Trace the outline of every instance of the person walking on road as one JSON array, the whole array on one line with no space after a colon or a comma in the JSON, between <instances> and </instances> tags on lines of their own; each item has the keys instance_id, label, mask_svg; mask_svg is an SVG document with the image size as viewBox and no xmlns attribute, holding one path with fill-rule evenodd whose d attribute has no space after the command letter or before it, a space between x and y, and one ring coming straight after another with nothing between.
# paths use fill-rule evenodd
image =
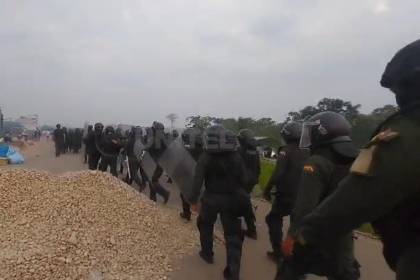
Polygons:
<instances>
[{"instance_id":1,"label":"person walking on road","mask_svg":"<svg viewBox=\"0 0 420 280\"><path fill-rule=\"evenodd\" d=\"M299 248L323 244L358 227L364 223L370 222L383 242L383 254L390 268L395 271L397 280L414 280L420 278L420 158L419 154L420 126L420 39L401 49L389 62L382 76L381 85L394 93L400 110L380 124L370 141L361 152L350 169L350 173L340 184L337 190L311 213L304 217L289 240L283 250L288 254L293 254Z\"/></svg>"},{"instance_id":2,"label":"person walking on road","mask_svg":"<svg viewBox=\"0 0 420 280\"><path fill-rule=\"evenodd\" d=\"M53 133L53 138L55 145L55 153L56 157L59 157L62 153L64 149L65 139L64 133L62 129L60 124L58 124L57 123L56 128Z\"/></svg>"},{"instance_id":3,"label":"person walking on road","mask_svg":"<svg viewBox=\"0 0 420 280\"><path fill-rule=\"evenodd\" d=\"M257 231L255 223L256 219L251 199L251 194L256 184L258 184L261 169L260 164L260 156L257 150L257 142L255 138L254 132L249 129L243 129L239 131L238 138L240 144L239 148L239 152L243 159L246 167L247 173L247 177L248 181L245 189L249 196L248 210L245 215L244 218L247 228L244 232L246 236L252 239L257 240Z\"/></svg>"},{"instance_id":4,"label":"person walking on road","mask_svg":"<svg viewBox=\"0 0 420 280\"><path fill-rule=\"evenodd\" d=\"M267 201L271 201L272 196L271 191L275 188L274 200L272 204L271 210L266 217L266 221L269 231L269 235L272 247L272 251L267 252L267 256L272 260L276 262L281 258L281 243L283 239L283 223L284 217L291 215L292 210L296 199L304 162L308 158L309 154L307 150L299 148L299 142L301 137L302 125L300 122L290 122L283 127L281 134L287 145L282 148L279 152L274 172L270 178L264 190L264 197Z\"/></svg>"},{"instance_id":5,"label":"person walking on road","mask_svg":"<svg viewBox=\"0 0 420 280\"><path fill-rule=\"evenodd\" d=\"M199 158L195 171L192 194L189 199L193 211L198 211L198 203L202 187L205 186L205 190L201 200L201 206L197 223L200 234L201 249L200 254L201 258L208 263L213 263L213 237L214 225L219 214L222 222L226 245L227 263L223 273L225 279L239 280L242 250L243 236L241 225L240 217L243 216L247 209L249 197L245 190L247 182L246 176L247 176L246 168L242 158L237 151L237 140L236 135L220 126L214 126L207 129L205 136L205 151Z\"/></svg>"},{"instance_id":6,"label":"person walking on road","mask_svg":"<svg viewBox=\"0 0 420 280\"><path fill-rule=\"evenodd\" d=\"M342 115L334 112L323 112L315 115L308 120L304 122L300 145L302 149L310 148L311 156L305 161L296 200L292 213L292 217L289 235L293 236L295 229L299 224L303 217L310 213L336 190L340 181L349 173L349 168L358 154L358 150L354 146L350 137L351 125ZM291 258L286 256L285 260L281 263L276 279L281 280L295 280L300 279L310 273L325 276L330 280L356 280L360 278L359 265L354 256L353 234L351 230L344 234L328 240L328 244L302 249Z\"/></svg>"}]
</instances>

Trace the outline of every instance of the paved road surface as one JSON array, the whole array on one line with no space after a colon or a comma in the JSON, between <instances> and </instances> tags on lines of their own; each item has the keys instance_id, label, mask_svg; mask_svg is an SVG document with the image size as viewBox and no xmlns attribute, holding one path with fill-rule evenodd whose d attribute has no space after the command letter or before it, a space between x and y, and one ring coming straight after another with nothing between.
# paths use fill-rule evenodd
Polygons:
<instances>
[{"instance_id":1,"label":"paved road surface","mask_svg":"<svg viewBox=\"0 0 420 280\"><path fill-rule=\"evenodd\" d=\"M259 241L246 240L243 250L243 256L241 274L243 280L269 280L273 279L275 272L275 265L268 260L265 256L266 252L269 247L269 243L267 230L264 220L264 216L269 212L269 206L266 202L256 202L258 206L257 214ZM34 147L31 147L25 152L26 160L24 167L48 171L54 173L62 173L68 171L77 171L87 169L87 166L83 164L81 155L67 154L55 159L53 148L53 142L42 141ZM224 267L225 261L225 256L224 247L219 244L215 249L215 265L207 265L197 257L197 252L192 252L191 256L187 256L175 266L180 268L171 275L171 279L176 280L185 280L189 279L206 280L214 280L223 278L221 273ZM356 251L358 259L362 266L362 280L389 280L394 279L394 275L387 267L382 257L381 250L381 244L377 241L360 236L356 243ZM179 208L180 204L179 194L175 186L165 185L171 189L172 195L167 207L174 207ZM308 279L323 279L311 275Z\"/></svg>"}]
</instances>

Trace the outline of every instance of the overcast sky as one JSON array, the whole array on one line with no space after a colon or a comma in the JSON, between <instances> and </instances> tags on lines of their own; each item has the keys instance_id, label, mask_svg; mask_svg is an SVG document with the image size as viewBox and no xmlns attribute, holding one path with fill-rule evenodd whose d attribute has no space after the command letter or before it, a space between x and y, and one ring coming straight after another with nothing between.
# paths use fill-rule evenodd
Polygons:
<instances>
[{"instance_id":1,"label":"overcast sky","mask_svg":"<svg viewBox=\"0 0 420 280\"><path fill-rule=\"evenodd\" d=\"M379 86L379 79L387 62L399 48L420 37L420 3L416 0L182 0L0 0L0 105L7 117L38 113L42 123L53 124L59 122L69 125L81 125L86 121L101 121L108 123L150 124L154 120L166 121L164 116L173 112L180 116L178 127L183 125L185 117L196 114L224 117L250 116L255 117L270 117L278 121L283 120L287 113L315 103L323 97L336 97L362 104L364 112L394 102L392 94Z\"/></svg>"}]
</instances>

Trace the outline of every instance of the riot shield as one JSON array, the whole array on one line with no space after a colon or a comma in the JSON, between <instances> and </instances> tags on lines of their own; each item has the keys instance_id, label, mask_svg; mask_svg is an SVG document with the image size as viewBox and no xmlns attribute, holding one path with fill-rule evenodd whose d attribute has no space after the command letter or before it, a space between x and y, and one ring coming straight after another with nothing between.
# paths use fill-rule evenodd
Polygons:
<instances>
[{"instance_id":1,"label":"riot shield","mask_svg":"<svg viewBox=\"0 0 420 280\"><path fill-rule=\"evenodd\" d=\"M194 174L196 165L196 161L192 157L190 154L184 147L180 141L172 141L160 157L157 159L159 164L172 179L176 184L185 198L190 198L192 194L192 190Z\"/></svg>"},{"instance_id":2,"label":"riot shield","mask_svg":"<svg viewBox=\"0 0 420 280\"><path fill-rule=\"evenodd\" d=\"M176 184L185 198L191 198L194 173L195 172L196 162L180 141L171 141L166 148L160 155L158 158L154 158L147 152L145 152L146 148L144 144L140 141L136 141L134 150L136 155L140 155L140 160L144 169L150 180L158 163L163 169L172 179Z\"/></svg>"},{"instance_id":3,"label":"riot shield","mask_svg":"<svg viewBox=\"0 0 420 280\"><path fill-rule=\"evenodd\" d=\"M134 152L141 165L147 176L148 181L151 182L152 177L157 165L155 161L147 151L146 153L146 148L141 139L137 139L135 143L134 150Z\"/></svg>"}]
</instances>

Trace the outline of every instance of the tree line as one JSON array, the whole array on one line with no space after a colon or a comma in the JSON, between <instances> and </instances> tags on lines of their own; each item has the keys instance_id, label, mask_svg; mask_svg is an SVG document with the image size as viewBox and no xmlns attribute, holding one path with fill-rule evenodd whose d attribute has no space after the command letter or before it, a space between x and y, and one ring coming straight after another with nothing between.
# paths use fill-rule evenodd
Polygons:
<instances>
[{"instance_id":1,"label":"tree line","mask_svg":"<svg viewBox=\"0 0 420 280\"><path fill-rule=\"evenodd\" d=\"M280 123L270 118L264 118L256 119L248 117L228 118L223 118L208 116L203 116L197 115L186 118L186 127L196 127L204 129L213 124L220 124L235 132L245 128L253 130L257 136L268 137L271 146L276 148L284 143L280 135L281 128L290 121L303 121L320 112L331 111L342 114L352 125L352 136L353 140L358 147L361 147L368 142L374 132L375 128L384 120L398 110L396 106L392 105L388 105L378 108L367 114L360 113L361 104L353 104L349 101L345 101L340 99L327 98L323 98L315 105L307 106L298 111L292 111L288 113L286 119Z\"/></svg>"}]
</instances>

